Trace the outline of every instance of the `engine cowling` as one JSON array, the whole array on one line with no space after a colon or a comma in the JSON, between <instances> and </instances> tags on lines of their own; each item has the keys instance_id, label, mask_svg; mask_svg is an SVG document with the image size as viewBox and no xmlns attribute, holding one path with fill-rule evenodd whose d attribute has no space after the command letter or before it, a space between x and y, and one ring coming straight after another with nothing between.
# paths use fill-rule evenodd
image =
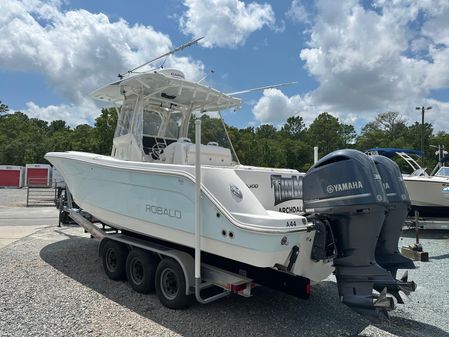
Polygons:
<instances>
[{"instance_id":1,"label":"engine cowling","mask_svg":"<svg viewBox=\"0 0 449 337\"><path fill-rule=\"evenodd\" d=\"M387 291L400 291L398 284L390 272L381 267L376 261L375 254L378 240L388 213L389 207L388 198L379 172L373 160L360 151L346 149L333 152L324 157L319 161L308 171L303 180L304 206L306 212L315 217L329 221L335 241L337 251L337 255L334 259L335 272L341 301L360 313L378 317L379 312L385 314L394 308L394 302L392 298L386 295ZM373 295L373 288L382 288L380 295Z\"/></svg>"}]
</instances>

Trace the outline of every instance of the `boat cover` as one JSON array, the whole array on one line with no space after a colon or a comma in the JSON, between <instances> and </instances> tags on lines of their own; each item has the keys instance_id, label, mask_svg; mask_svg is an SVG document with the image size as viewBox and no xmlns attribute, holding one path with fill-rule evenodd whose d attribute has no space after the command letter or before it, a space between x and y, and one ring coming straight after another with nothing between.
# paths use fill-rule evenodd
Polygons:
<instances>
[{"instance_id":1,"label":"boat cover","mask_svg":"<svg viewBox=\"0 0 449 337\"><path fill-rule=\"evenodd\" d=\"M367 153L376 153L380 155L382 155L389 158L396 156L398 152L400 152L408 154L413 154L422 157L424 153L418 150L409 149L393 148L372 148L365 151Z\"/></svg>"}]
</instances>

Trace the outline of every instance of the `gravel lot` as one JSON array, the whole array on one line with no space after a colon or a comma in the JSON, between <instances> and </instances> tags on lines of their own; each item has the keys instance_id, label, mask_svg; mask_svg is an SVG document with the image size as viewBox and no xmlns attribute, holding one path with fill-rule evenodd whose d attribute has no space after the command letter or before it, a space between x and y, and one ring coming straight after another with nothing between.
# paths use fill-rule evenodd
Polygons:
<instances>
[{"instance_id":1,"label":"gravel lot","mask_svg":"<svg viewBox=\"0 0 449 337\"><path fill-rule=\"evenodd\" d=\"M97 252L98 242L92 239L78 227L69 226L64 228L48 227L0 249L0 336L143 336L330 336L402 336L449 337L449 286L447 279L449 272L449 233L437 232L422 235L423 246L430 254L430 262L418 264L421 268L409 272L410 278L418 282L418 289L406 303L391 314L391 321L374 325L339 302L335 282L329 280L313 287L311 300L305 301L261 287L255 289L255 295L248 299L237 296L231 296L208 305L194 304L189 310L173 311L162 306L154 294L146 295L137 294L124 282L110 281L103 272ZM404 237L399 244L404 245L413 242L413 237Z\"/></svg>"},{"instance_id":2,"label":"gravel lot","mask_svg":"<svg viewBox=\"0 0 449 337\"><path fill-rule=\"evenodd\" d=\"M0 188L0 208L17 207L25 207L26 205L26 200L27 190L26 188L16 189Z\"/></svg>"}]
</instances>

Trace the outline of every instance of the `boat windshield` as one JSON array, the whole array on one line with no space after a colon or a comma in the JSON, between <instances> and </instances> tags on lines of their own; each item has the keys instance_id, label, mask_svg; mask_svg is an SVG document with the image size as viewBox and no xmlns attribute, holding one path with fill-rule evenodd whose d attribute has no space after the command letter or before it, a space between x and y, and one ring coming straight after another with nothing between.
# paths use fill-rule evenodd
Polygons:
<instances>
[{"instance_id":1,"label":"boat windshield","mask_svg":"<svg viewBox=\"0 0 449 337\"><path fill-rule=\"evenodd\" d=\"M183 121L183 116L181 112L177 111L157 111L144 109L143 114L143 123L142 130L143 136L150 136L162 138L177 139L180 137L180 132Z\"/></svg>"},{"instance_id":2,"label":"boat windshield","mask_svg":"<svg viewBox=\"0 0 449 337\"><path fill-rule=\"evenodd\" d=\"M138 99L137 95L132 95L126 98L121 108L114 137L118 137L126 135L132 133L131 128L134 111L136 107Z\"/></svg>"},{"instance_id":3,"label":"boat windshield","mask_svg":"<svg viewBox=\"0 0 449 337\"><path fill-rule=\"evenodd\" d=\"M162 119L160 114L156 111L152 111L144 110L143 113L143 133L144 135L153 136L157 136L162 123Z\"/></svg>"},{"instance_id":4,"label":"boat windshield","mask_svg":"<svg viewBox=\"0 0 449 337\"><path fill-rule=\"evenodd\" d=\"M412 176L424 176L428 175L426 173L426 168L418 168L418 169L414 171L411 175Z\"/></svg>"},{"instance_id":5,"label":"boat windshield","mask_svg":"<svg viewBox=\"0 0 449 337\"><path fill-rule=\"evenodd\" d=\"M440 176L449 177L449 167L441 167L435 175L436 176Z\"/></svg>"},{"instance_id":6,"label":"boat windshield","mask_svg":"<svg viewBox=\"0 0 449 337\"><path fill-rule=\"evenodd\" d=\"M165 137L178 139L180 137L180 133L181 127L183 120L183 115L179 112L172 112L169 117L168 120L167 126L165 132Z\"/></svg>"}]
</instances>

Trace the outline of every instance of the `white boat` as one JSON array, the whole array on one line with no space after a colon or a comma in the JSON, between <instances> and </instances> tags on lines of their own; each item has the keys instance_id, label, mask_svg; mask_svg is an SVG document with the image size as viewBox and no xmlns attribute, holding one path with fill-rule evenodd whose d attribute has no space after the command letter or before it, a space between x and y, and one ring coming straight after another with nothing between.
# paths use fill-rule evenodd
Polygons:
<instances>
[{"instance_id":1,"label":"white boat","mask_svg":"<svg viewBox=\"0 0 449 337\"><path fill-rule=\"evenodd\" d=\"M337 219L327 221L317 213L313 219L305 217L303 207L303 180L306 175L295 170L253 167L239 164L231 150L215 143L201 144L198 131L195 145L187 137L190 122L195 113L214 112L239 106L242 100L201 84L186 80L182 72L174 69L163 69L130 75L93 92L92 96L97 99L121 105L111 156L79 152L50 152L45 156L61 173L77 205L104 223L127 234L140 236L185 248L189 255L195 248L195 263L199 249L208 256L238 264L253 271L256 279L263 279L260 275L274 271L279 279L283 275L306 279L305 285L326 279L334 270L335 244L330 223L350 234L340 240L340 258L336 264L337 269L341 266L338 276L342 301L360 312L392 310L394 304L385 297L386 290L378 298L372 295L373 287L397 292L398 286L407 287L407 283L394 280L390 273L375 264L374 251L385 213L386 198L374 164L368 157L350 151L338 154L331 161L327 156L318 163L313 177L319 181L320 171L344 157L348 169L340 174L338 170L326 175L327 185L311 183L307 185L329 195L324 199L327 205L344 203L343 215L338 215L338 207L327 207ZM307 200L310 205L321 205L321 196ZM376 212L366 208L360 215L358 203L372 206ZM359 176L345 177L353 169ZM364 162L364 170L358 170L359 161ZM352 161L348 159L353 154L359 159ZM289 288L288 282L282 282L284 288ZM298 289L285 289L294 294ZM357 213L356 220L352 221L353 212ZM371 227L361 231L361 226ZM367 217L372 220L359 222ZM351 179L348 183L341 179Z\"/></svg>"},{"instance_id":2,"label":"white boat","mask_svg":"<svg viewBox=\"0 0 449 337\"><path fill-rule=\"evenodd\" d=\"M420 217L449 218L449 177L439 176L404 176L404 181L407 187L408 192L412 201L412 210L418 210Z\"/></svg>"},{"instance_id":3,"label":"white boat","mask_svg":"<svg viewBox=\"0 0 449 337\"><path fill-rule=\"evenodd\" d=\"M182 72L171 69L136 75L106 86L94 92L93 97L117 103L124 99L113 144L112 157L80 152L59 152L46 154L46 158L61 172L77 204L103 222L115 228L122 229L193 247L194 243L195 147L186 137L191 116L195 110L214 111L239 106L240 100L199 84L186 81ZM204 228L202 249L207 252L260 267L271 267L277 264L284 264L290 255L291 245L282 244L283 239L303 247L294 273L318 282L326 278L333 270L331 261L314 262L310 260L314 232L307 231L308 221L302 214L301 183L303 175L296 170L260 168L237 165L233 160L229 149L212 144L201 146L203 204L202 209ZM280 209L288 210L292 213L276 211Z\"/></svg>"},{"instance_id":4,"label":"white boat","mask_svg":"<svg viewBox=\"0 0 449 337\"><path fill-rule=\"evenodd\" d=\"M398 155L401 158L409 165L412 170L412 174L403 174L403 178L411 201L411 215L415 210L419 212L420 217L431 218L449 218L449 173L448 168L443 166L433 175L429 175L426 171L426 169L421 167L416 160L414 160L409 154L418 154L419 152L414 150L396 149L370 149L369 152L384 155L389 157Z\"/></svg>"}]
</instances>

